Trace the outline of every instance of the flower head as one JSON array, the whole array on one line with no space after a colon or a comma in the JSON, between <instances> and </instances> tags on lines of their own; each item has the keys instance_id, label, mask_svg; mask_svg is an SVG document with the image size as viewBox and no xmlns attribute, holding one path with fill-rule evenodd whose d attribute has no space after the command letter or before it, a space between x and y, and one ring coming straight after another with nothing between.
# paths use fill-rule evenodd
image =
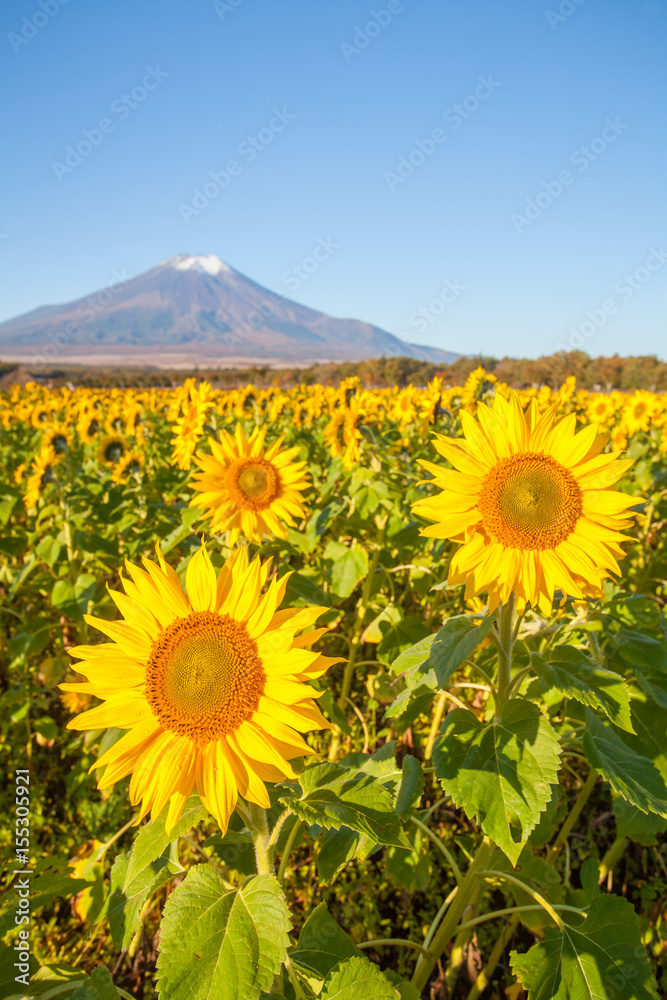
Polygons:
<instances>
[{"instance_id":1,"label":"flower head","mask_svg":"<svg viewBox=\"0 0 667 1000\"><path fill-rule=\"evenodd\" d=\"M304 461L293 461L300 448L281 449L282 437L265 449L264 443L266 428L255 428L247 440L241 426L237 424L234 435L222 430L218 441L209 437L210 455L201 453L195 456L195 461L202 471L196 474L192 486L199 495L192 498L190 505L204 509L211 518L211 530L230 531L230 544L234 544L240 534L249 540L260 541L264 535L286 538L285 524L293 527L295 518L304 517L305 509L301 494L310 484Z\"/></svg>"},{"instance_id":2,"label":"flower head","mask_svg":"<svg viewBox=\"0 0 667 1000\"><path fill-rule=\"evenodd\" d=\"M334 661L308 648L326 629L308 631L325 608L277 610L284 596L288 576L274 578L262 597L269 567L256 559L249 564L245 548L239 548L217 575L203 546L188 564L185 593L174 570L167 565L158 549L159 564L145 558L143 570L128 563L130 578L122 581L125 593L109 592L125 620L106 621L89 616L85 619L113 640L106 644L74 647L69 653L83 661L75 666L88 682L61 685L63 690L101 697L105 703L71 720L68 728L79 730L118 727L129 731L92 766L106 768L98 787L104 789L131 773L130 800L140 805L140 818L150 811L155 818L169 802L167 828L173 828L187 798L196 789L224 832L239 795L265 808L270 804L265 783L295 777L289 760L314 753L300 734L329 726L314 702L317 694L307 681L322 675Z\"/></svg>"},{"instance_id":3,"label":"flower head","mask_svg":"<svg viewBox=\"0 0 667 1000\"><path fill-rule=\"evenodd\" d=\"M453 470L424 461L420 463L434 475L433 483L444 492L416 503L413 510L436 523L422 531L422 535L452 539L463 544L451 560L449 583L466 583L466 598L487 590L490 609L507 600L514 590L519 608L529 602L550 613L555 590L577 598L600 591L604 579L612 573L620 573L617 560L624 555L619 543L628 539L620 531L632 523L631 509L638 499L608 488L622 476L632 460L619 461L615 454L601 454L607 437L599 434L595 423L576 434L576 417L573 413L557 421L554 407L540 416L534 399L524 414L517 394L512 392L507 400L497 393L493 407L479 404L478 421L463 411L461 417L464 440L436 436L435 449L454 466Z\"/></svg>"}]
</instances>

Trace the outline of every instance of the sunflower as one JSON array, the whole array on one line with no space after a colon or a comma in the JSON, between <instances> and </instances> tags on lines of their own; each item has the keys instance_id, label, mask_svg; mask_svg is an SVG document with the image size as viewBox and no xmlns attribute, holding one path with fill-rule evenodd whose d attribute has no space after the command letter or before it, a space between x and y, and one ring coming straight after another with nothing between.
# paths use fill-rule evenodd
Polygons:
<instances>
[{"instance_id":1,"label":"sunflower","mask_svg":"<svg viewBox=\"0 0 667 1000\"><path fill-rule=\"evenodd\" d=\"M45 484L52 478L52 470L61 458L50 445L43 445L33 461L31 474L26 481L26 491L24 495L24 502L27 509L35 508Z\"/></svg>"},{"instance_id":2,"label":"sunflower","mask_svg":"<svg viewBox=\"0 0 667 1000\"><path fill-rule=\"evenodd\" d=\"M101 442L98 451L98 459L101 464L108 467L116 465L123 457L126 453L129 446L126 439L117 435L107 435Z\"/></svg>"},{"instance_id":3,"label":"sunflower","mask_svg":"<svg viewBox=\"0 0 667 1000\"><path fill-rule=\"evenodd\" d=\"M626 434L630 437L641 431L645 432L649 430L650 422L658 407L658 403L655 395L644 390L636 390L629 398L623 409L621 425Z\"/></svg>"},{"instance_id":4,"label":"sunflower","mask_svg":"<svg viewBox=\"0 0 667 1000\"><path fill-rule=\"evenodd\" d=\"M601 453L607 439L593 423L577 434L575 413L558 420L554 406L540 416L535 399L524 414L518 395L511 391L508 400L497 394L493 406L478 405L478 420L461 411L464 439L456 440L436 435L435 449L454 466L453 470L424 461L420 463L435 476L433 483L444 492L416 503L413 510L436 523L422 531L422 535L463 543L452 559L448 580L451 585L466 583L466 599L487 590L490 610L507 601L514 590L519 609L529 603L550 614L555 590L574 597L599 593L604 578L620 571L616 560L624 555L619 543L628 540L620 531L632 524L630 510L638 500L608 488L621 477L632 461Z\"/></svg>"},{"instance_id":5,"label":"sunflower","mask_svg":"<svg viewBox=\"0 0 667 1000\"><path fill-rule=\"evenodd\" d=\"M298 446L281 450L282 436L265 449L264 444L266 428L255 428L248 439L238 423L234 435L222 430L218 441L209 437L209 444L212 454L198 454L194 460L203 472L197 473L191 487L200 494L192 498L190 506L203 508L211 519L211 530L230 531L230 544L234 544L241 534L249 540L260 541L264 535L286 538L285 524L294 526L294 517L303 518L305 510L301 494L310 484L304 461L293 461L299 450Z\"/></svg>"},{"instance_id":6,"label":"sunflower","mask_svg":"<svg viewBox=\"0 0 667 1000\"><path fill-rule=\"evenodd\" d=\"M111 477L112 481L118 483L124 483L128 481L129 476L138 474L142 469L144 462L144 457L142 453L136 450L127 451L114 467Z\"/></svg>"},{"instance_id":7,"label":"sunflower","mask_svg":"<svg viewBox=\"0 0 667 1000\"><path fill-rule=\"evenodd\" d=\"M335 660L308 649L327 629L308 630L326 608L277 609L283 598L289 574L273 579L263 597L260 593L267 579L268 567L257 558L249 564L245 548L238 548L217 575L203 546L188 564L185 593L174 570L167 565L158 548L159 564L144 558L145 571L128 563L130 578L121 580L126 593L109 591L125 620L107 621L86 615L86 621L114 641L94 646L78 646L68 651L83 661L75 667L89 682L60 685L63 690L98 696L105 703L69 721L68 728L81 730L117 727L130 730L92 766L107 768L97 787L104 790L131 773L129 796L133 805L140 803L139 820L150 811L154 819L169 802L167 829L173 828L189 795L196 789L224 832L239 795L265 808L270 804L265 784L295 777L289 760L314 753L300 734L329 727L313 700L318 695L307 682L322 675Z\"/></svg>"}]
</instances>

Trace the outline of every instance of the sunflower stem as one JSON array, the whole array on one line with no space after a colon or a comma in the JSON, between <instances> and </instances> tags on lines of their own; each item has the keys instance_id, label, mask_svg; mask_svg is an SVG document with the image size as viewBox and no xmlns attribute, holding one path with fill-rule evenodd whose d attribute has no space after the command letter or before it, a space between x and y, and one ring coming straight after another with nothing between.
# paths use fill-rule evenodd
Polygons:
<instances>
[{"instance_id":1,"label":"sunflower stem","mask_svg":"<svg viewBox=\"0 0 667 1000\"><path fill-rule=\"evenodd\" d=\"M439 959L457 930L462 917L471 904L477 890L479 874L485 870L495 850L495 845L488 837L484 837L455 896L452 901L428 949L429 958L421 956L414 973L412 982L420 994L423 991Z\"/></svg>"},{"instance_id":2,"label":"sunflower stem","mask_svg":"<svg viewBox=\"0 0 667 1000\"><path fill-rule=\"evenodd\" d=\"M496 704L496 719L498 719L503 706L510 696L512 677L512 650L514 639L514 593L512 592L509 599L506 603L499 606L497 618L497 630L498 662L497 685L498 700Z\"/></svg>"},{"instance_id":3,"label":"sunflower stem","mask_svg":"<svg viewBox=\"0 0 667 1000\"><path fill-rule=\"evenodd\" d=\"M258 874L275 875L275 869L269 829L266 810L252 803L248 803L250 822L248 826L253 838Z\"/></svg>"},{"instance_id":4,"label":"sunflower stem","mask_svg":"<svg viewBox=\"0 0 667 1000\"><path fill-rule=\"evenodd\" d=\"M384 526L380 533L380 541L371 556L368 572L363 584L361 596L356 611L356 622L348 659L344 672L341 691L338 701L339 708L344 709L351 690L355 667L358 653L361 647L361 638L373 581L380 555L384 533ZM328 756L329 761L336 761L341 740L341 729L337 726L334 730Z\"/></svg>"}]
</instances>

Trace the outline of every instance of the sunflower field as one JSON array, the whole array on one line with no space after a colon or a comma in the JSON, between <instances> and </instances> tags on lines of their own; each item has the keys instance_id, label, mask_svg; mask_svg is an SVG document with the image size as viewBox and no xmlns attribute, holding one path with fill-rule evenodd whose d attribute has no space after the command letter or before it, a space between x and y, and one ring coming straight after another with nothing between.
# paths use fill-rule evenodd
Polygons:
<instances>
[{"instance_id":1,"label":"sunflower field","mask_svg":"<svg viewBox=\"0 0 667 1000\"><path fill-rule=\"evenodd\" d=\"M0 999L321 1000L656 1000L667 995L667 617L667 397L645 391L600 393L579 389L572 377L559 389L513 390L480 368L458 387L434 378L426 388L365 389L356 377L331 386L221 390L191 379L175 389L49 389L32 382L0 394L0 604L3 887L0 899Z\"/></svg>"}]
</instances>

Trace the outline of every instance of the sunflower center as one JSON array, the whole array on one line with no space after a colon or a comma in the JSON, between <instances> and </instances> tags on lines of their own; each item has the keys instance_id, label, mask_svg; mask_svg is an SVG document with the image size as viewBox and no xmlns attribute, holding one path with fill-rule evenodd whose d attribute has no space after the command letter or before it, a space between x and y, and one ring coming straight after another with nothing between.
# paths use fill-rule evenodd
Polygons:
<instances>
[{"instance_id":1,"label":"sunflower center","mask_svg":"<svg viewBox=\"0 0 667 1000\"><path fill-rule=\"evenodd\" d=\"M582 496L580 488L570 472L549 456L536 453L526 453L509 458L501 459L483 480L478 507L483 518L482 525L494 539L506 547L541 550L554 548L573 531L582 512Z\"/></svg>"},{"instance_id":2,"label":"sunflower center","mask_svg":"<svg viewBox=\"0 0 667 1000\"><path fill-rule=\"evenodd\" d=\"M229 491L237 507L246 510L259 511L269 507L280 491L280 480L277 471L273 465L264 459L241 459L231 465L227 471L226 478Z\"/></svg>"},{"instance_id":3,"label":"sunflower center","mask_svg":"<svg viewBox=\"0 0 667 1000\"><path fill-rule=\"evenodd\" d=\"M255 712L264 688L265 676L255 643L248 634L245 625L229 617L203 610L175 620L154 641L147 666L146 679L146 696L151 708L163 727L187 736L197 743L205 744L235 730Z\"/></svg>"}]
</instances>

